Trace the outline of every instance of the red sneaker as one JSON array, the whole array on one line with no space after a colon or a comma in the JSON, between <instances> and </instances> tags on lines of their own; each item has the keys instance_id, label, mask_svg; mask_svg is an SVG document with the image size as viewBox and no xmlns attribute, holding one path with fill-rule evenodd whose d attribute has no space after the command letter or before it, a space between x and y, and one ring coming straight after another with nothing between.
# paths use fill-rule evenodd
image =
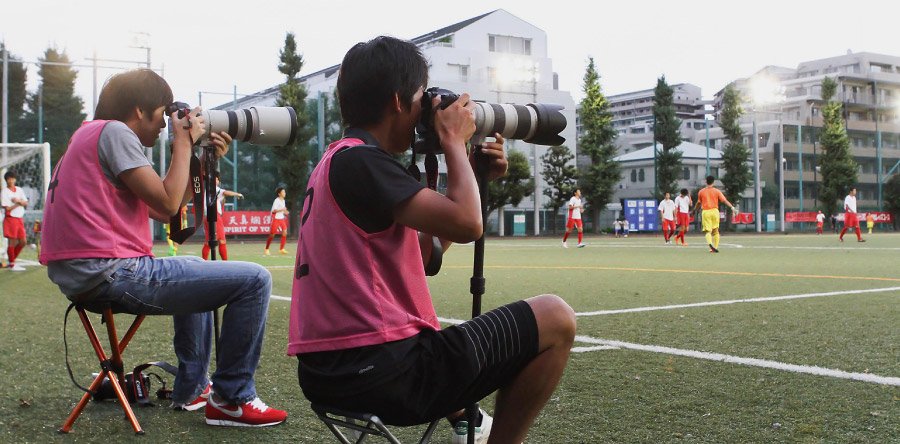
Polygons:
<instances>
[{"instance_id":1,"label":"red sneaker","mask_svg":"<svg viewBox=\"0 0 900 444\"><path fill-rule=\"evenodd\" d=\"M207 405L207 401L210 395L211 387L212 383L209 383L202 393L198 397L192 401L188 403L184 404L180 403L172 403L172 408L176 410L187 411L195 411L206 406Z\"/></svg>"},{"instance_id":2,"label":"red sneaker","mask_svg":"<svg viewBox=\"0 0 900 444\"><path fill-rule=\"evenodd\" d=\"M287 412L269 407L257 397L248 402L237 405L217 402L214 396L210 396L205 411L206 423L210 425L223 426L256 427L261 427L277 425L285 421L287 417Z\"/></svg>"}]
</instances>

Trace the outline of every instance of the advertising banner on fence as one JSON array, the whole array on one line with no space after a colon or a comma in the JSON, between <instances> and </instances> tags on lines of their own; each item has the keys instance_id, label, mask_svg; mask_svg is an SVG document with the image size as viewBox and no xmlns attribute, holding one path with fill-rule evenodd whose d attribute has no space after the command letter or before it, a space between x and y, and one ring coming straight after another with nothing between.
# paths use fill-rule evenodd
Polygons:
<instances>
[{"instance_id":1,"label":"advertising banner on fence","mask_svg":"<svg viewBox=\"0 0 900 444\"><path fill-rule=\"evenodd\" d=\"M790 223L799 222L816 222L816 212L785 212L785 221ZM871 212L875 223L892 223L893 221L892 214L887 212ZM864 223L866 219L866 213L861 212L858 215L859 220ZM843 221L844 217L843 212L837 215L837 221Z\"/></svg>"},{"instance_id":2,"label":"advertising banner on fence","mask_svg":"<svg viewBox=\"0 0 900 444\"><path fill-rule=\"evenodd\" d=\"M226 235L269 235L272 217L271 212L265 211L226 211L222 216Z\"/></svg>"}]
</instances>

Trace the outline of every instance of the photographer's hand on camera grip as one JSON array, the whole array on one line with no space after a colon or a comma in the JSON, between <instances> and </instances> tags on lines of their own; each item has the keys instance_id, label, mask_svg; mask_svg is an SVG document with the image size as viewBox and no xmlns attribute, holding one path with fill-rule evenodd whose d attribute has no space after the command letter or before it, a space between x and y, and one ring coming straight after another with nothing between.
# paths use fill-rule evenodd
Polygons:
<instances>
[{"instance_id":1,"label":"photographer's hand on camera grip","mask_svg":"<svg viewBox=\"0 0 900 444\"><path fill-rule=\"evenodd\" d=\"M439 97L433 98L433 109L436 109L435 122L435 128L438 135L445 153L447 153L447 148L460 145L464 147L467 141L471 138L475 131L474 110L474 104L471 102L468 94L462 94L458 99L443 109L438 106L441 102Z\"/></svg>"},{"instance_id":2,"label":"photographer's hand on camera grip","mask_svg":"<svg viewBox=\"0 0 900 444\"><path fill-rule=\"evenodd\" d=\"M484 161L488 162L488 180L492 181L506 175L508 167L508 162L506 158L504 146L505 139L498 132L493 135L496 140L493 142L485 142L481 144L480 150L473 150L473 152L470 156L470 162L473 166L473 170L475 170L476 161L475 156L477 151L480 151L482 156L485 156Z\"/></svg>"}]
</instances>

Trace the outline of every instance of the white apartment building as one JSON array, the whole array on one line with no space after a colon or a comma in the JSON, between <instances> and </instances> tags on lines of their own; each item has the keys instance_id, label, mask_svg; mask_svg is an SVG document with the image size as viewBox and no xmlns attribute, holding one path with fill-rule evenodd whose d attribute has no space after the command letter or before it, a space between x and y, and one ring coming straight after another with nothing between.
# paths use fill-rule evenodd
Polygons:
<instances>
[{"instance_id":1,"label":"white apartment building","mask_svg":"<svg viewBox=\"0 0 900 444\"><path fill-rule=\"evenodd\" d=\"M429 86L437 86L460 93L467 92L476 100L495 103L544 103L561 105L569 124L561 134L566 140L566 145L573 153L577 153L575 104L570 93L558 90L558 82L548 50L548 39L545 31L501 9L499 9L411 39L419 46L430 63ZM518 139L507 142L507 149L521 151L528 157L530 166L538 178L536 186L537 202L532 197L526 198L517 208L506 208L505 224L498 224L495 213L489 221L488 230L502 233L511 231L513 215L526 216L529 234L537 234L546 230L551 224L543 207L546 199L542 192L546 186L542 178L540 157L546 152L548 147L529 144ZM336 86L339 64L301 77L312 99L323 93L330 95ZM274 105L280 84L237 101L236 108ZM225 105L221 109L230 109L233 105Z\"/></svg>"},{"instance_id":2,"label":"white apartment building","mask_svg":"<svg viewBox=\"0 0 900 444\"><path fill-rule=\"evenodd\" d=\"M753 148L752 127L755 120L759 145L761 184L778 187L777 153L783 146L785 211L810 211L818 207L817 186L822 180L816 167L821 148L818 141L823 127L821 85L825 77L832 77L839 85L834 99L843 103L844 117L854 159L859 165L858 198L861 211L881 209L883 183L894 173L900 172L900 57L862 52L799 63L797 69L769 66L748 77L734 82L746 102L742 126L748 147ZM721 128L710 130L715 147L721 149L723 145ZM741 206L749 209L754 208L751 189ZM724 90L717 92L714 102L716 111L720 109Z\"/></svg>"}]
</instances>

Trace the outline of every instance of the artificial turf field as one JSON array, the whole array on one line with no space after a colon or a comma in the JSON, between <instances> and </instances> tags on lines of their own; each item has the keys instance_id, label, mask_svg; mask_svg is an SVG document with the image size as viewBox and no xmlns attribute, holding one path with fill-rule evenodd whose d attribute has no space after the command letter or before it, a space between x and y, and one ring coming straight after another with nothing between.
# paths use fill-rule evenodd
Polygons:
<instances>
[{"instance_id":1,"label":"artificial turf field","mask_svg":"<svg viewBox=\"0 0 900 444\"><path fill-rule=\"evenodd\" d=\"M850 233L843 244L833 235L739 235L724 233L719 255L708 253L701 235L689 234L687 247L664 245L660 236L586 236L587 248L562 248L558 238L488 239L486 249L484 310L540 293L556 293L578 312L578 336L563 380L530 431L528 443L755 442L900 443L900 234L875 233L859 244ZM287 255L262 256L263 244L228 241L229 259L254 261L268 267L275 279L265 346L256 378L260 397L270 405L289 411L287 423L262 430L207 427L201 412L173 412L163 403L135 411L147 435L135 437L115 402L90 403L68 436L55 433L82 392L69 381L62 348L63 315L67 303L40 266L27 265L36 255L29 248L22 254L27 272L0 271L0 442L248 442L336 442L309 408L297 385L295 359L285 356L289 302L294 248L289 241ZM429 280L438 316L447 323L469 318L471 307L468 283L472 272L473 247L459 244L445 254L443 272ZM170 318L147 318L126 353L126 367L157 359L173 362ZM76 316L71 316L68 331L70 362L78 382L86 385L98 366ZM451 428L442 421L433 442L447 442ZM398 429L403 442L416 440L418 429ZM200 243L183 245L180 254L199 255ZM130 317L118 314L120 333ZM166 255L166 245L160 244L155 253ZM492 399L482 403L491 411Z\"/></svg>"}]
</instances>

